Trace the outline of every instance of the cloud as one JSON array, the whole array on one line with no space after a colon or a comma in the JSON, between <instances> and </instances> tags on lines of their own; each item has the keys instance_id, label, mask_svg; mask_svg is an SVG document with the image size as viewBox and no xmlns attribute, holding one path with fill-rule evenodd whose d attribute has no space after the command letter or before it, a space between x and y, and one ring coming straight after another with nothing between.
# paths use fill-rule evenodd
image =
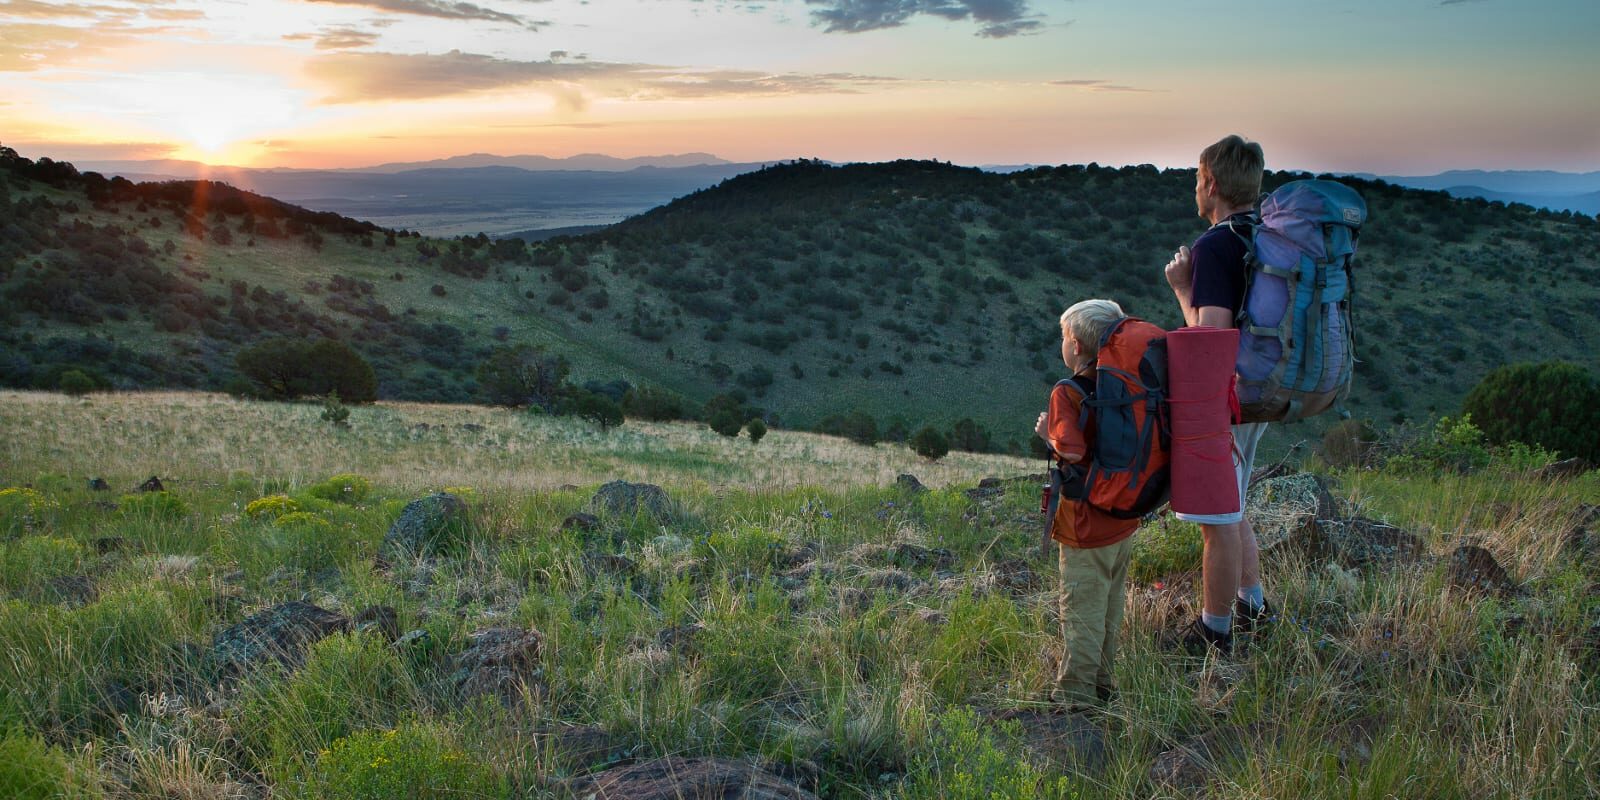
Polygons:
<instances>
[{"instance_id":1,"label":"cloud","mask_svg":"<svg viewBox=\"0 0 1600 800\"><path fill-rule=\"evenodd\" d=\"M549 23L498 11L458 0L308 0L308 2L366 7L382 11L447 19L499 22L535 30Z\"/></svg>"},{"instance_id":2,"label":"cloud","mask_svg":"<svg viewBox=\"0 0 1600 800\"><path fill-rule=\"evenodd\" d=\"M1150 93L1163 91L1159 90L1112 83L1104 80L1094 79L1062 79L1048 82L1050 85L1072 87L1101 92Z\"/></svg>"},{"instance_id":3,"label":"cloud","mask_svg":"<svg viewBox=\"0 0 1600 800\"><path fill-rule=\"evenodd\" d=\"M1003 38L1033 32L1043 27L1043 23L1029 11L1027 0L804 0L807 5L823 7L810 12L814 22L825 25L825 32L858 33L902 26L917 15L929 15L953 21L971 20L981 24L976 36L991 38Z\"/></svg>"},{"instance_id":4,"label":"cloud","mask_svg":"<svg viewBox=\"0 0 1600 800\"><path fill-rule=\"evenodd\" d=\"M337 50L356 49L370 46L376 43L380 37L378 33L345 26L322 28L318 33L308 33L285 35L284 39L290 41L314 41L317 50Z\"/></svg>"},{"instance_id":5,"label":"cloud","mask_svg":"<svg viewBox=\"0 0 1600 800\"><path fill-rule=\"evenodd\" d=\"M0 38L0 72L20 72L37 70L49 65L60 57L78 57L95 55L111 48L136 43L138 34L146 32L117 22L106 22L90 28L51 24L7 24L4 28L5 36Z\"/></svg>"},{"instance_id":6,"label":"cloud","mask_svg":"<svg viewBox=\"0 0 1600 800\"><path fill-rule=\"evenodd\" d=\"M656 65L578 60L516 61L452 50L444 54L338 53L315 57L307 66L308 74L328 88L322 102L332 104L427 99L514 88L535 87L555 97L566 109L582 109L590 95L639 100L741 96L762 96L859 92L867 85L880 85L896 79L843 73L813 74L779 74L739 70L682 68Z\"/></svg>"}]
</instances>

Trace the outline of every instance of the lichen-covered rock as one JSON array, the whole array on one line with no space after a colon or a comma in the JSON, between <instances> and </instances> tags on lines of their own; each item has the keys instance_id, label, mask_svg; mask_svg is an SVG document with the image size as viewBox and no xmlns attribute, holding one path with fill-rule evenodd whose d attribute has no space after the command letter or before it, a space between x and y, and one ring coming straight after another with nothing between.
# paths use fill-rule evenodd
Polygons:
<instances>
[{"instance_id":1,"label":"lichen-covered rock","mask_svg":"<svg viewBox=\"0 0 1600 800\"><path fill-rule=\"evenodd\" d=\"M1479 591L1497 595L1504 595L1512 592L1516 584L1491 552L1477 545L1462 545L1453 552L1450 560L1449 579L1452 586L1469 591Z\"/></svg>"},{"instance_id":2,"label":"lichen-covered rock","mask_svg":"<svg viewBox=\"0 0 1600 800\"><path fill-rule=\"evenodd\" d=\"M582 532L596 531L600 526L600 519L593 514L578 512L566 517L561 524L561 530L576 530Z\"/></svg>"},{"instance_id":3,"label":"lichen-covered rock","mask_svg":"<svg viewBox=\"0 0 1600 800\"><path fill-rule=\"evenodd\" d=\"M300 601L290 601L259 612L220 632L215 637L211 652L213 660L227 671L246 672L272 660L292 668L298 666L309 646L332 634L352 630L351 620L343 615Z\"/></svg>"},{"instance_id":4,"label":"lichen-covered rock","mask_svg":"<svg viewBox=\"0 0 1600 800\"><path fill-rule=\"evenodd\" d=\"M387 558L411 558L432 555L448 547L451 537L459 535L464 528L468 515L468 507L462 499L452 494L437 493L413 501L407 505L384 537L380 552Z\"/></svg>"},{"instance_id":5,"label":"lichen-covered rock","mask_svg":"<svg viewBox=\"0 0 1600 800\"><path fill-rule=\"evenodd\" d=\"M524 689L537 690L543 672L541 659L544 638L537 630L501 627L482 630L472 634L472 644L456 658L457 670L453 677L459 695L463 700L483 694L494 696L507 706L515 705L523 695Z\"/></svg>"},{"instance_id":6,"label":"lichen-covered rock","mask_svg":"<svg viewBox=\"0 0 1600 800\"><path fill-rule=\"evenodd\" d=\"M813 800L816 796L789 780L751 763L717 758L683 758L668 757L613 769L567 781L567 790L576 797L592 797L596 800L764 800Z\"/></svg>"},{"instance_id":7,"label":"lichen-covered rock","mask_svg":"<svg viewBox=\"0 0 1600 800\"><path fill-rule=\"evenodd\" d=\"M656 485L617 480L602 485L588 503L586 507L590 512L602 515L631 517L640 514L647 514L659 523L667 523L673 515L672 502L664 490Z\"/></svg>"},{"instance_id":8,"label":"lichen-covered rock","mask_svg":"<svg viewBox=\"0 0 1600 800\"><path fill-rule=\"evenodd\" d=\"M1252 482L1246 497L1245 511L1262 550L1270 550L1298 536L1314 534L1314 528L1319 520L1331 520L1341 517L1341 505L1333 495L1325 478L1307 473L1279 475Z\"/></svg>"},{"instance_id":9,"label":"lichen-covered rock","mask_svg":"<svg viewBox=\"0 0 1600 800\"><path fill-rule=\"evenodd\" d=\"M1317 520L1315 524L1299 531L1287 541L1288 546L1313 559L1330 561L1352 568L1393 566L1413 562L1423 554L1422 541L1412 533L1383 522L1362 518L1340 520Z\"/></svg>"},{"instance_id":10,"label":"lichen-covered rock","mask_svg":"<svg viewBox=\"0 0 1600 800\"><path fill-rule=\"evenodd\" d=\"M897 475L896 486L901 490L913 494L921 494L929 490L921 483L917 477L908 473Z\"/></svg>"}]
</instances>

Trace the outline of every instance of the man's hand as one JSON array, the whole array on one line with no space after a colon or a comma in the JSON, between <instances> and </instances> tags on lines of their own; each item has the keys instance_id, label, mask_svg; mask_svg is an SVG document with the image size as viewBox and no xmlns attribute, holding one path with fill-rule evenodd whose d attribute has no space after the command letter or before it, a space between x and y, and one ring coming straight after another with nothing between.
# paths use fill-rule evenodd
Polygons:
<instances>
[{"instance_id":1,"label":"man's hand","mask_svg":"<svg viewBox=\"0 0 1600 800\"><path fill-rule=\"evenodd\" d=\"M1181 246L1172 259L1165 267L1166 280L1173 289L1179 291L1191 289L1193 268L1190 251L1187 246Z\"/></svg>"}]
</instances>

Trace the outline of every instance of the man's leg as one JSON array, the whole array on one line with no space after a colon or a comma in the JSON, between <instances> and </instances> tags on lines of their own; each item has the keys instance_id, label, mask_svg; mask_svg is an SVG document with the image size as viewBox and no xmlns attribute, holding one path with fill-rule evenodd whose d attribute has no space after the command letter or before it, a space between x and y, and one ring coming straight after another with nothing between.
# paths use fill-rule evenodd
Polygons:
<instances>
[{"instance_id":1,"label":"man's leg","mask_svg":"<svg viewBox=\"0 0 1600 800\"><path fill-rule=\"evenodd\" d=\"M1203 607L1205 614L1211 617L1226 620L1231 617L1234 601L1241 582L1242 562L1240 523L1219 525L1202 525L1203 545L1202 570ZM1227 630L1212 627L1220 634Z\"/></svg>"},{"instance_id":2,"label":"man's leg","mask_svg":"<svg viewBox=\"0 0 1600 800\"><path fill-rule=\"evenodd\" d=\"M1259 546L1252 525L1247 517L1239 524L1240 560L1241 567L1239 584L1239 588L1258 586L1261 582L1259 555Z\"/></svg>"}]
</instances>

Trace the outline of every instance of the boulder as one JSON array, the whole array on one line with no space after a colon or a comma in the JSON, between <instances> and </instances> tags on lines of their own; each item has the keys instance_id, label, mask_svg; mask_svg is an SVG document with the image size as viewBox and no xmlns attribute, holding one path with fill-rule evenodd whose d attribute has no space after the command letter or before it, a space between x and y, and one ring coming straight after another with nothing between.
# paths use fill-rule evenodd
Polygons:
<instances>
[{"instance_id":1,"label":"boulder","mask_svg":"<svg viewBox=\"0 0 1600 800\"><path fill-rule=\"evenodd\" d=\"M216 634L211 651L212 659L226 670L241 673L260 666L268 661L275 661L291 668L298 666L308 647L331 634L352 630L351 620L343 615L300 601L290 601L259 612Z\"/></svg>"},{"instance_id":2,"label":"boulder","mask_svg":"<svg viewBox=\"0 0 1600 800\"><path fill-rule=\"evenodd\" d=\"M483 694L494 696L507 706L515 705L522 697L524 689L536 689L543 673L541 661L543 638L537 630L504 627L481 630L471 635L472 644L455 658L457 669L453 676L459 697L464 700Z\"/></svg>"},{"instance_id":3,"label":"boulder","mask_svg":"<svg viewBox=\"0 0 1600 800\"><path fill-rule=\"evenodd\" d=\"M561 524L561 530L574 530L582 532L596 531L600 526L600 518L588 513L578 512L566 517Z\"/></svg>"},{"instance_id":4,"label":"boulder","mask_svg":"<svg viewBox=\"0 0 1600 800\"><path fill-rule=\"evenodd\" d=\"M601 800L802 800L813 800L816 796L789 780L748 762L717 758L684 758L669 756L664 758L612 769L566 781L566 788L573 796Z\"/></svg>"},{"instance_id":5,"label":"boulder","mask_svg":"<svg viewBox=\"0 0 1600 800\"><path fill-rule=\"evenodd\" d=\"M388 643L394 643L400 636L398 613L396 609L390 606L370 606L357 613L353 620L353 625L357 631L375 631Z\"/></svg>"},{"instance_id":6,"label":"boulder","mask_svg":"<svg viewBox=\"0 0 1600 800\"><path fill-rule=\"evenodd\" d=\"M1253 480L1247 493L1245 509L1261 549L1270 550L1299 535L1315 533L1312 529L1318 521L1336 519L1341 516L1341 505L1333 495L1325 478L1307 473L1296 473Z\"/></svg>"},{"instance_id":7,"label":"boulder","mask_svg":"<svg viewBox=\"0 0 1600 800\"><path fill-rule=\"evenodd\" d=\"M1007 559L995 563L991 568L994 586L1015 596L1021 596L1040 591L1046 587L1045 579L1034 571L1029 562L1023 559Z\"/></svg>"},{"instance_id":8,"label":"boulder","mask_svg":"<svg viewBox=\"0 0 1600 800\"><path fill-rule=\"evenodd\" d=\"M157 476L152 476L137 487L137 491L142 492L160 492L165 491L163 484Z\"/></svg>"},{"instance_id":9,"label":"boulder","mask_svg":"<svg viewBox=\"0 0 1600 800\"><path fill-rule=\"evenodd\" d=\"M1346 567L1355 568L1391 566L1416 561L1423 552L1422 541L1414 534L1383 522L1362 518L1340 520L1317 520L1315 524L1300 531L1288 541L1290 547L1314 559L1333 561Z\"/></svg>"},{"instance_id":10,"label":"boulder","mask_svg":"<svg viewBox=\"0 0 1600 800\"><path fill-rule=\"evenodd\" d=\"M602 485L588 503L586 509L595 514L615 516L633 516L646 513L658 523L667 523L672 516L672 502L661 486L617 480Z\"/></svg>"},{"instance_id":11,"label":"boulder","mask_svg":"<svg viewBox=\"0 0 1600 800\"><path fill-rule=\"evenodd\" d=\"M460 497L446 493L436 493L413 501L406 506L384 537L380 551L385 557L413 558L432 555L445 548L451 535L464 527L468 514L468 507Z\"/></svg>"},{"instance_id":12,"label":"boulder","mask_svg":"<svg viewBox=\"0 0 1600 800\"><path fill-rule=\"evenodd\" d=\"M913 494L919 494L929 491L913 474L905 473L897 476L896 483L897 488L903 491Z\"/></svg>"},{"instance_id":13,"label":"boulder","mask_svg":"<svg viewBox=\"0 0 1600 800\"><path fill-rule=\"evenodd\" d=\"M1570 479L1589 471L1592 467L1588 462L1581 458L1571 458L1546 465L1534 471L1533 477L1540 480L1551 481Z\"/></svg>"},{"instance_id":14,"label":"boulder","mask_svg":"<svg viewBox=\"0 0 1600 800\"><path fill-rule=\"evenodd\" d=\"M1463 545L1456 548L1450 557L1449 582L1453 587L1471 592L1483 592L1496 595L1508 595L1514 591L1516 584L1491 552L1477 545Z\"/></svg>"},{"instance_id":15,"label":"boulder","mask_svg":"<svg viewBox=\"0 0 1600 800\"><path fill-rule=\"evenodd\" d=\"M107 481L100 477L94 477L87 480L87 488L92 491L109 491L110 487Z\"/></svg>"},{"instance_id":16,"label":"boulder","mask_svg":"<svg viewBox=\"0 0 1600 800\"><path fill-rule=\"evenodd\" d=\"M913 569L931 566L936 569L949 569L954 563L954 556L947 548L928 548L909 543L900 543L894 547L890 560L894 565L903 569Z\"/></svg>"}]
</instances>

